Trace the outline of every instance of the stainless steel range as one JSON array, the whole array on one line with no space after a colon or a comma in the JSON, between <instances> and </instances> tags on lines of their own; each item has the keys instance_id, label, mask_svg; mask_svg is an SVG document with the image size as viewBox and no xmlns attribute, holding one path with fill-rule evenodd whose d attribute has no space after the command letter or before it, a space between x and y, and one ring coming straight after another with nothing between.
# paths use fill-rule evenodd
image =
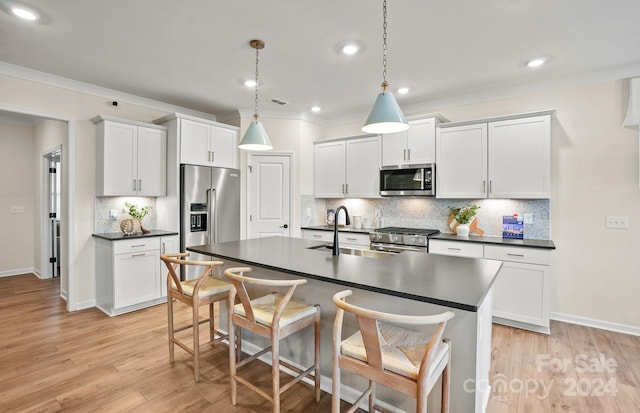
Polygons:
<instances>
[{"instance_id":1,"label":"stainless steel range","mask_svg":"<svg viewBox=\"0 0 640 413\"><path fill-rule=\"evenodd\" d=\"M439 233L440 231L436 229L422 229L394 227L384 227L376 230L370 233L370 249L379 251L398 252L409 250L411 251L428 252L428 237Z\"/></svg>"}]
</instances>

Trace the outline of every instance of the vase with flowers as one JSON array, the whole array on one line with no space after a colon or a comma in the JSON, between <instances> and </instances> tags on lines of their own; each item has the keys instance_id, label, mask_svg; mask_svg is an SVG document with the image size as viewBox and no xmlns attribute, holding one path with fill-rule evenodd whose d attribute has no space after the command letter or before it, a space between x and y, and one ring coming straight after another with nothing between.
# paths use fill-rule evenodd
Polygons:
<instances>
[{"instance_id":1,"label":"vase with flowers","mask_svg":"<svg viewBox=\"0 0 640 413\"><path fill-rule=\"evenodd\" d=\"M127 213L131 217L121 221L120 225L122 232L126 235L130 235L141 232L146 233L151 232L142 226L142 219L148 214L151 207L149 206L138 207L138 206L125 201L125 208L123 208L123 212Z\"/></svg>"},{"instance_id":2,"label":"vase with flowers","mask_svg":"<svg viewBox=\"0 0 640 413\"><path fill-rule=\"evenodd\" d=\"M449 220L455 221L458 224L455 228L457 236L469 236L469 224L472 223L475 217L480 206L473 204L475 205L466 205L462 207L449 207Z\"/></svg>"}]
</instances>

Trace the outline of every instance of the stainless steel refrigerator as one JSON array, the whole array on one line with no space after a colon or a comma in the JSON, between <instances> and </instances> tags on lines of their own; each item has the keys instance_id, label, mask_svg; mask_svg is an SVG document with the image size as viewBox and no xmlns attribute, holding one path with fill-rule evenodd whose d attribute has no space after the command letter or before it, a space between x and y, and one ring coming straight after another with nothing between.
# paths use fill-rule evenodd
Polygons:
<instances>
[{"instance_id":1,"label":"stainless steel refrigerator","mask_svg":"<svg viewBox=\"0 0 640 413\"><path fill-rule=\"evenodd\" d=\"M181 193L181 231L180 250L185 251L187 247L199 245L240 240L240 171L235 169L187 165L181 165L180 183ZM192 279L198 276L198 268L190 268L184 279ZM191 252L190 259L199 260L209 260L212 258Z\"/></svg>"}]
</instances>

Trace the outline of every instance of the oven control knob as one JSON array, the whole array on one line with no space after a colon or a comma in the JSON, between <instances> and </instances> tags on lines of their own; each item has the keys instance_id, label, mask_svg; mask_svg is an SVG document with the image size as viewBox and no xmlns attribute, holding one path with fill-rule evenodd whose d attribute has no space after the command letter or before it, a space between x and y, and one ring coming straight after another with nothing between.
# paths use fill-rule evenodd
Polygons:
<instances>
[{"instance_id":1,"label":"oven control knob","mask_svg":"<svg viewBox=\"0 0 640 413\"><path fill-rule=\"evenodd\" d=\"M418 238L417 241L419 244L424 244L424 239L422 238Z\"/></svg>"},{"instance_id":2,"label":"oven control knob","mask_svg":"<svg viewBox=\"0 0 640 413\"><path fill-rule=\"evenodd\" d=\"M392 236L392 238L391 238L393 242L397 242L398 241L398 237L396 236Z\"/></svg>"},{"instance_id":3,"label":"oven control knob","mask_svg":"<svg viewBox=\"0 0 640 413\"><path fill-rule=\"evenodd\" d=\"M370 240L373 241L375 240L376 236L374 233L370 233L369 236Z\"/></svg>"},{"instance_id":4,"label":"oven control knob","mask_svg":"<svg viewBox=\"0 0 640 413\"><path fill-rule=\"evenodd\" d=\"M382 240L382 234L376 234L376 238L378 241Z\"/></svg>"}]
</instances>

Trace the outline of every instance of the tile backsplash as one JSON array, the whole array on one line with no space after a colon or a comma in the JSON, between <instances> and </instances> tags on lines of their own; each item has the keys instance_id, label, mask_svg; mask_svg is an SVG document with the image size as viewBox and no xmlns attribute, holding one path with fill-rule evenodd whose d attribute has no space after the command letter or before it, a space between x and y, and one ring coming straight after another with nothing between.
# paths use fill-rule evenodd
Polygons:
<instances>
[{"instance_id":1,"label":"tile backsplash","mask_svg":"<svg viewBox=\"0 0 640 413\"><path fill-rule=\"evenodd\" d=\"M310 195L301 195L301 220L302 226L324 225L326 208L335 208L340 205L345 205L349 211L350 215L359 215L363 217L370 217L374 223L375 210L379 208L384 219L384 226L390 226L437 229L445 233L452 233L446 224L450 206L462 206L468 204L476 204L481 207L478 211L478 227L485 231L485 235L502 237L502 219L504 215L512 215L516 213L522 217L525 213L533 215L533 224L524 224L524 238L529 239L550 239L550 203L549 199L531 200L494 199L467 200L426 198L394 197L375 199L317 199Z\"/></svg>"},{"instance_id":2,"label":"tile backsplash","mask_svg":"<svg viewBox=\"0 0 640 413\"><path fill-rule=\"evenodd\" d=\"M95 233L105 233L120 232L120 222L124 219L129 218L128 212L123 212L125 201L140 206L151 206L149 213L142 221L143 227L147 229L157 229L157 221L156 198L152 197L95 197L94 229ZM116 219L109 219L109 210L117 210Z\"/></svg>"}]
</instances>

